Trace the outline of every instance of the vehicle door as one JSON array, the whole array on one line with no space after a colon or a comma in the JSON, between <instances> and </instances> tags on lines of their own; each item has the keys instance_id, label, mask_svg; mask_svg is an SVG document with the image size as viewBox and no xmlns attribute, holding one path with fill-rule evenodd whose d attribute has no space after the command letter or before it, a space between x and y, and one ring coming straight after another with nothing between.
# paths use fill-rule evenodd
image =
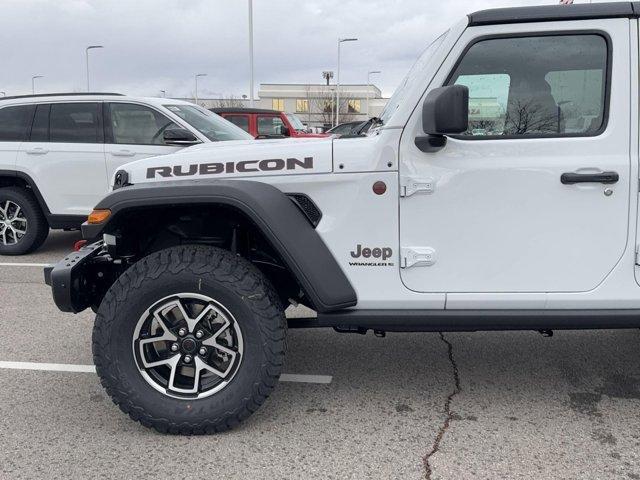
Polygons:
<instances>
[{"instance_id":1,"label":"vehicle door","mask_svg":"<svg viewBox=\"0 0 640 480\"><path fill-rule=\"evenodd\" d=\"M403 252L402 280L409 289L424 292L582 292L594 289L604 280L631 245L627 245L630 187L630 111L629 19L608 19L588 21L533 23L468 28L429 87L458 84L469 87L469 129L463 135L448 137L445 147L434 152L422 152L414 142L421 133L421 103L410 118L401 141L401 186L406 195L400 199L401 244Z\"/></svg>"},{"instance_id":2,"label":"vehicle door","mask_svg":"<svg viewBox=\"0 0 640 480\"><path fill-rule=\"evenodd\" d=\"M0 172L4 172L12 175L16 167L16 161L21 144L27 139L28 134L32 122L35 105L10 105L0 109Z\"/></svg>"},{"instance_id":3,"label":"vehicle door","mask_svg":"<svg viewBox=\"0 0 640 480\"><path fill-rule=\"evenodd\" d=\"M29 141L23 143L18 154L17 168L26 173L34 180L43 197L50 212L57 215L87 215L108 190L108 185L105 167L104 142L102 120L102 104L98 102L64 102L64 103L37 104Z\"/></svg>"},{"instance_id":4,"label":"vehicle door","mask_svg":"<svg viewBox=\"0 0 640 480\"><path fill-rule=\"evenodd\" d=\"M281 118L276 115L262 114L258 114L256 118L257 128L257 139L282 138L286 135L282 134L286 130L286 126Z\"/></svg>"},{"instance_id":5,"label":"vehicle door","mask_svg":"<svg viewBox=\"0 0 640 480\"><path fill-rule=\"evenodd\" d=\"M172 153L184 147L165 144L163 135L166 130L182 127L157 110L146 105L124 102L111 102L105 104L105 144L107 167L107 173L109 182L120 166L126 163L148 157Z\"/></svg>"}]
</instances>

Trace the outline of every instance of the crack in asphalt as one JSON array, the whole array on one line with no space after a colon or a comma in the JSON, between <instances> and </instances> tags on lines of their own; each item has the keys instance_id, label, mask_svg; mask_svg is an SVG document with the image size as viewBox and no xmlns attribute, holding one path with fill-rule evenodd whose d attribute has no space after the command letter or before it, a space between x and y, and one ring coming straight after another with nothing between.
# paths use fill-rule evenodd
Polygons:
<instances>
[{"instance_id":1,"label":"crack in asphalt","mask_svg":"<svg viewBox=\"0 0 640 480\"><path fill-rule=\"evenodd\" d=\"M442 332L439 332L440 338L447 346L448 358L453 370L454 388L452 392L448 395L444 405L444 409L446 416L444 421L438 432L431 449L423 458L423 462L425 470L425 476L426 480L432 480L433 471L430 460L433 455L438 452L441 443L448 429L453 418L453 413L451 409L451 404L454 397L461 392L460 380L458 367L453 356L453 345L447 340Z\"/></svg>"}]
</instances>

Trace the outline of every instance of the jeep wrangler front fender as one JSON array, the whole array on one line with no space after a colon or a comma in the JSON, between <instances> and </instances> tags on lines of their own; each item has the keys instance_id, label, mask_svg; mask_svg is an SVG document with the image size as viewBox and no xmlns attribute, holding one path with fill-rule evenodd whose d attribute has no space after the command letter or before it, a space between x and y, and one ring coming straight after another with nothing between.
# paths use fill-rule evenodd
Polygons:
<instances>
[{"instance_id":1,"label":"jeep wrangler front fender","mask_svg":"<svg viewBox=\"0 0 640 480\"><path fill-rule=\"evenodd\" d=\"M102 224L82 224L83 237L88 240L99 239L104 233L111 233L113 225L117 224L118 217L125 212L153 207L188 207L198 205L222 205L238 209L252 221L279 255L306 294L314 308L320 312L328 312L353 306L357 303L356 293L332 254L300 208L285 194L272 185L260 182L243 180L182 181L135 184L119 189L106 196L95 208L111 210L110 218Z\"/></svg>"}]
</instances>

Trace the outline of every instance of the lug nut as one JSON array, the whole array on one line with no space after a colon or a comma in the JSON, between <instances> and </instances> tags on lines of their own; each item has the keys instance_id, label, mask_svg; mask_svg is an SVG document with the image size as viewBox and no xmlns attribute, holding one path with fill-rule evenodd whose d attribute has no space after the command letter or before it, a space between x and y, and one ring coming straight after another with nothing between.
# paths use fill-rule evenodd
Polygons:
<instances>
[{"instance_id":1,"label":"lug nut","mask_svg":"<svg viewBox=\"0 0 640 480\"><path fill-rule=\"evenodd\" d=\"M196 338L202 338L204 334L202 330L198 330L195 334Z\"/></svg>"},{"instance_id":2,"label":"lug nut","mask_svg":"<svg viewBox=\"0 0 640 480\"><path fill-rule=\"evenodd\" d=\"M193 358L189 355L186 355L184 358L184 362L186 363L190 363L192 359Z\"/></svg>"},{"instance_id":3,"label":"lug nut","mask_svg":"<svg viewBox=\"0 0 640 480\"><path fill-rule=\"evenodd\" d=\"M201 347L199 351L199 353L201 356L205 356L207 352L206 348L205 347Z\"/></svg>"},{"instance_id":4,"label":"lug nut","mask_svg":"<svg viewBox=\"0 0 640 480\"><path fill-rule=\"evenodd\" d=\"M183 336L186 335L187 331L185 328L180 328L178 332L179 336Z\"/></svg>"},{"instance_id":5,"label":"lug nut","mask_svg":"<svg viewBox=\"0 0 640 480\"><path fill-rule=\"evenodd\" d=\"M171 351L175 352L176 351L179 349L179 344L177 343L173 343L171 346Z\"/></svg>"}]
</instances>

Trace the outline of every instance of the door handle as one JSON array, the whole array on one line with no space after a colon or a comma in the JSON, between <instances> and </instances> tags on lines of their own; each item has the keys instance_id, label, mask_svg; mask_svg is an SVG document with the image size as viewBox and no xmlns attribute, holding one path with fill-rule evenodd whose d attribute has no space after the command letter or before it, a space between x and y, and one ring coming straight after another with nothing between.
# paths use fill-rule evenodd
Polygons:
<instances>
[{"instance_id":1,"label":"door handle","mask_svg":"<svg viewBox=\"0 0 640 480\"><path fill-rule=\"evenodd\" d=\"M46 154L50 151L46 149L41 147L35 147L33 148L27 149L24 151L28 154L35 155L42 155Z\"/></svg>"},{"instance_id":2,"label":"door handle","mask_svg":"<svg viewBox=\"0 0 640 480\"><path fill-rule=\"evenodd\" d=\"M120 150L118 151L113 151L110 153L114 156L127 157L131 157L135 155L135 152L128 150Z\"/></svg>"},{"instance_id":3,"label":"door handle","mask_svg":"<svg viewBox=\"0 0 640 480\"><path fill-rule=\"evenodd\" d=\"M619 181L619 173L612 171L605 171L607 172L595 173L577 173L569 172L561 174L561 184L570 185L580 183L594 183L613 184Z\"/></svg>"}]
</instances>

